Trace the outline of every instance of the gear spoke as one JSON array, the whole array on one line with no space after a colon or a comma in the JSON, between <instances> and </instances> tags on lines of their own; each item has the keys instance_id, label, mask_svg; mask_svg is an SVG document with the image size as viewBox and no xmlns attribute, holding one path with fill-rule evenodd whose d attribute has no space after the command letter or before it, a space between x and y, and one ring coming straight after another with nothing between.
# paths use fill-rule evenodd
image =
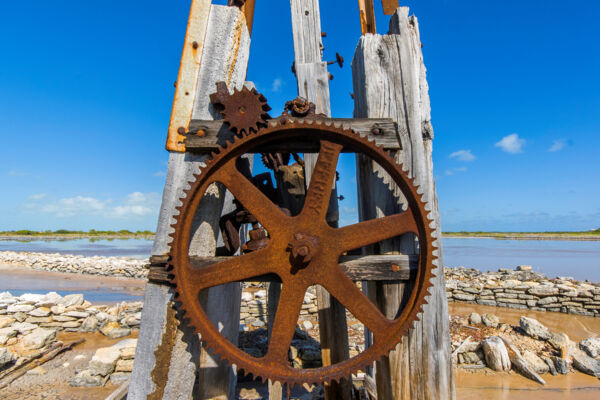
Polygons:
<instances>
[{"instance_id":1,"label":"gear spoke","mask_svg":"<svg viewBox=\"0 0 600 400\"><path fill-rule=\"evenodd\" d=\"M404 234L409 232L418 233L418 229L413 215L410 209L401 213L361 222L341 228L337 229L338 241L342 251L346 251L356 249Z\"/></svg>"},{"instance_id":2,"label":"gear spoke","mask_svg":"<svg viewBox=\"0 0 600 400\"><path fill-rule=\"evenodd\" d=\"M393 322L387 319L381 312L354 283L351 279L347 277L341 269L336 265L332 265L327 269L325 281L319 283L335 298L372 332L375 338L381 334L385 334L387 330L393 325ZM330 286L329 282L336 282Z\"/></svg>"},{"instance_id":3,"label":"gear spoke","mask_svg":"<svg viewBox=\"0 0 600 400\"><path fill-rule=\"evenodd\" d=\"M311 177L307 195L306 196L304 208L302 212L310 214L311 218L318 220L324 220L328 209L333 185L336 174L336 170L339 154L344 146L324 140L320 141L320 152L313 172Z\"/></svg>"},{"instance_id":4,"label":"gear spoke","mask_svg":"<svg viewBox=\"0 0 600 400\"><path fill-rule=\"evenodd\" d=\"M288 365L288 352L292 341L303 302L306 288L293 280L283 284L282 290L276 312L272 330L270 337L268 351L264 359L280 364Z\"/></svg>"},{"instance_id":5,"label":"gear spoke","mask_svg":"<svg viewBox=\"0 0 600 400\"><path fill-rule=\"evenodd\" d=\"M191 273L187 275L187 283L192 285L196 289L200 291L204 289L259 276L267 274L272 272L271 264L268 260L269 251L264 249L239 256L233 257L223 261L210 265L202 267L195 267L191 261L187 267Z\"/></svg>"},{"instance_id":6,"label":"gear spoke","mask_svg":"<svg viewBox=\"0 0 600 400\"><path fill-rule=\"evenodd\" d=\"M237 200L269 231L276 231L278 226L283 223L288 224L290 217L283 213L280 208L276 205L241 173L235 166L235 160L225 165L214 178L224 184Z\"/></svg>"}]
</instances>

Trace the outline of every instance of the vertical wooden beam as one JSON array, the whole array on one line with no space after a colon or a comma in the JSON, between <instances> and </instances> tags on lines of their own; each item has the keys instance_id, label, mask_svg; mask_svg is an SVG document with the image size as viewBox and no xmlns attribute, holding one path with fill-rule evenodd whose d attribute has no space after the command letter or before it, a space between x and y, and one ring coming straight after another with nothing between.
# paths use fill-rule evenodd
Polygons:
<instances>
[{"instance_id":1,"label":"vertical wooden beam","mask_svg":"<svg viewBox=\"0 0 600 400\"><path fill-rule=\"evenodd\" d=\"M386 15L390 15L394 14L394 13L399 6L399 0L382 0L383 13Z\"/></svg>"},{"instance_id":2,"label":"vertical wooden beam","mask_svg":"<svg viewBox=\"0 0 600 400\"><path fill-rule=\"evenodd\" d=\"M434 184L431 158L433 131L431 127L428 91L416 17L408 17L408 8L398 8L390 22L390 33L386 35L370 35L361 37L352 65L354 81L355 117L390 117L397 121L403 150L395 155L396 160L403 163L421 186L440 235L441 229ZM452 365L450 355L448 316L440 248L432 293L419 321L388 358L376 364L375 378L377 383L378 399L451 399L455 397ZM395 209L401 209L405 201L399 194L397 188L386 183L386 177L368 160L359 157L357 164L359 179L359 211L361 219L388 213ZM388 283L374 283L367 286L368 295L379 304L383 312L390 316L396 312L411 289L408 285ZM413 236L405 236L395 242L387 241L377 250L381 252L398 251L412 255L416 250ZM381 191L387 191L388 195L382 196ZM436 244L442 245L439 236Z\"/></svg>"},{"instance_id":3,"label":"vertical wooden beam","mask_svg":"<svg viewBox=\"0 0 600 400\"><path fill-rule=\"evenodd\" d=\"M329 74L327 70L327 64L322 61L322 42L319 0L290 0L295 56L295 65L298 88L298 94L316 104L316 112L331 116L329 94ZM329 294L325 289L318 287L317 294L319 312L320 340L324 364L339 362L349 358L347 323L344 307L333 298ZM343 381L339 384L335 383L325 386L325 394L327 399L350 400L352 395L352 386L350 381ZM334 185L332 193L327 219L331 225L337 225L338 216L337 192ZM304 154L306 186L308 186L316 160L317 154Z\"/></svg>"},{"instance_id":4,"label":"vertical wooden beam","mask_svg":"<svg viewBox=\"0 0 600 400\"><path fill-rule=\"evenodd\" d=\"M172 289L148 282L145 298L140 333L128 399L171 399L192 398L197 376L199 381L194 396L201 399L218 398L232 398L236 382L234 370L227 365L216 360L208 353L200 349L198 337L188 326L180 325L172 308L174 300ZM206 119L221 118L213 112L208 95L214 92L218 81L225 81L230 88L240 89L244 83L249 54L250 40L243 15L238 8L212 5L208 16L200 64L193 79L195 100L191 108L192 118ZM204 162L206 156L171 151L156 236L151 255L166 255L170 250L171 225L185 187ZM194 219L191 250L194 255L214 255L219 238L218 221L225 203L230 205L231 201L226 201L228 193L222 186L214 185L209 188L213 195L204 199ZM210 318L224 324L224 333L234 344L238 338L239 320L239 283L227 287L211 289L207 296L205 305Z\"/></svg>"},{"instance_id":5,"label":"vertical wooden beam","mask_svg":"<svg viewBox=\"0 0 600 400\"><path fill-rule=\"evenodd\" d=\"M177 82L168 131L166 146L167 151L185 151L185 147L183 143L183 133L187 132L188 127L192 116L192 111L195 98L197 78L202 58L203 48L206 31L211 4L211 0L192 0L190 13L182 54Z\"/></svg>"},{"instance_id":6,"label":"vertical wooden beam","mask_svg":"<svg viewBox=\"0 0 600 400\"><path fill-rule=\"evenodd\" d=\"M362 34L370 33L375 34L376 32L376 24L375 17L373 0L358 0Z\"/></svg>"}]
</instances>

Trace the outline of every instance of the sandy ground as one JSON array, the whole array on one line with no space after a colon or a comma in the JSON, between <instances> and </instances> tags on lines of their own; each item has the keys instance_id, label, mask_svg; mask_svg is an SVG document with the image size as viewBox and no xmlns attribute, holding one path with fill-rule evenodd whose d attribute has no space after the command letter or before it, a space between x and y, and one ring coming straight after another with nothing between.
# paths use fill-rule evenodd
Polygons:
<instances>
[{"instance_id":1,"label":"sandy ground","mask_svg":"<svg viewBox=\"0 0 600 400\"><path fill-rule=\"evenodd\" d=\"M80 371L87 368L89 362L98 348L110 346L124 339L137 337L137 333L127 337L118 339L110 339L99 333L59 333L56 338L66 343L83 338L87 341L68 351L63 353L41 367L46 372L41 375L35 375L30 372L19 378L0 392L0 398L6 400L59 399L63 400L88 399L93 400L105 398L117 388L108 382L104 387L90 388L79 388L71 387L68 382Z\"/></svg>"}]
</instances>

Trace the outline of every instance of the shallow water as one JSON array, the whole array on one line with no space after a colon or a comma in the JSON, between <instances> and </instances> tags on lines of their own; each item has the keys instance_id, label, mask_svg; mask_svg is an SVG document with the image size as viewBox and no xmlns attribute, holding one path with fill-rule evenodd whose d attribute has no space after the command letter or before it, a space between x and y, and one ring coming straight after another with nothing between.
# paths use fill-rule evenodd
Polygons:
<instances>
[{"instance_id":1,"label":"shallow water","mask_svg":"<svg viewBox=\"0 0 600 400\"><path fill-rule=\"evenodd\" d=\"M600 379L578 372L555 376L548 374L542 376L548 385L542 386L514 372L508 373L494 373L486 374L481 371L467 371L460 368L455 368L455 378L457 399L466 400L506 400L511 399L523 400L542 399L546 400L573 399L585 400L600 399ZM502 323L507 323L513 326L518 326L520 317L524 315L536 319L545 325L552 331L566 333L571 340L579 341L585 338L600 336L600 318L550 312L538 312L460 303L449 303L449 311L451 315L467 316L472 312L496 314Z\"/></svg>"},{"instance_id":2,"label":"shallow water","mask_svg":"<svg viewBox=\"0 0 600 400\"><path fill-rule=\"evenodd\" d=\"M42 271L19 267L0 265L0 274L2 278L0 282L0 292L8 291L13 295L20 295L26 293L35 293L44 294L54 290L62 296L75 293L83 293L85 299L93 303L109 304L124 301L137 301L142 299L146 282L143 280L96 276Z\"/></svg>"},{"instance_id":3,"label":"shallow water","mask_svg":"<svg viewBox=\"0 0 600 400\"><path fill-rule=\"evenodd\" d=\"M89 256L110 256L144 258L149 257L153 241L145 239L76 239L54 240L36 240L19 241L13 240L0 240L0 251L20 251L50 253L56 253Z\"/></svg>"},{"instance_id":4,"label":"shallow water","mask_svg":"<svg viewBox=\"0 0 600 400\"><path fill-rule=\"evenodd\" d=\"M533 240L504 240L481 238L443 238L443 249L444 265L448 267L464 266L485 271L501 268L513 268L519 265L532 265L534 271L542 273L550 278L561 276L568 276L580 280L589 280L595 282L600 282L600 241Z\"/></svg>"}]
</instances>

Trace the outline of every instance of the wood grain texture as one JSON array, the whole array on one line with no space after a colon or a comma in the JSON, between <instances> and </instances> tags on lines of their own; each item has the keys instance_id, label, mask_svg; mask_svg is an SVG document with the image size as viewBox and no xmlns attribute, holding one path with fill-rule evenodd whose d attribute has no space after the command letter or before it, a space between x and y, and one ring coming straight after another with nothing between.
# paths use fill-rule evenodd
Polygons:
<instances>
[{"instance_id":1,"label":"wood grain texture","mask_svg":"<svg viewBox=\"0 0 600 400\"><path fill-rule=\"evenodd\" d=\"M137 351L142 361L135 363L131 386L135 398L144 399L151 393L160 393L163 399L190 398L198 377L197 395L200 399L222 396L232 396L236 382L234 370L223 363L216 360L204 350L200 351L198 336L186 325L179 326L174 343L170 344L159 332L174 322L175 317L167 312L172 306L172 293L168 287L149 283L147 287L143 314ZM245 18L238 8L213 5L210 10L203 51L196 84L196 95L192 117L206 120L214 118L208 97L209 87L213 92L217 81L225 81L231 87L241 88L244 82L249 52L249 37L245 24ZM152 251L153 256L164 256L169 252L171 227L183 190L205 160L206 155L170 152L167 175L155 240ZM228 204L228 193L221 185L212 185L209 189L209 195L205 196L194 218L190 251L194 255L203 256L214 255L219 238L218 222L224 204ZM233 341L237 340L239 317L239 301L234 300L241 295L239 284L235 283L227 287L212 289L203 301L209 315L222 318L224 334ZM152 382L151 373L158 366L154 352L168 345L172 356L168 365L168 377L160 382Z\"/></svg>"},{"instance_id":2,"label":"wood grain texture","mask_svg":"<svg viewBox=\"0 0 600 400\"><path fill-rule=\"evenodd\" d=\"M397 161L403 163L410 175L415 177L420 185L439 234L441 230L434 183L431 158L433 131L431 127L428 90L416 18L408 16L408 8L399 8L391 18L389 35L368 35L361 37L352 63L354 80L355 116L375 118L390 117L397 121L402 150L394 155ZM443 272L434 279L435 286L421 317L409 334L389 357L376 365L376 378L379 399L446 399L455 397L450 350L447 308ZM361 219L374 215L384 215L403 206L404 199L385 174L368 160L359 158L357 162L360 189L359 212ZM367 294L389 315L396 312L411 289L410 284L368 283ZM416 254L414 238L406 235L394 242L387 242L377 248L368 250L383 252L400 250L403 254ZM440 248L436 265L442 265ZM439 235L436 240L441 244ZM381 195L387 189L387 195Z\"/></svg>"},{"instance_id":3,"label":"wood grain texture","mask_svg":"<svg viewBox=\"0 0 600 400\"><path fill-rule=\"evenodd\" d=\"M191 118L195 98L197 81L202 57L211 4L211 0L192 0L189 19L184 43L172 109L168 131L166 149L170 151L185 151L182 135L177 131L181 128L187 130Z\"/></svg>"},{"instance_id":4,"label":"wood grain texture","mask_svg":"<svg viewBox=\"0 0 600 400\"><path fill-rule=\"evenodd\" d=\"M298 89L298 95L316 104L316 112L331 117L329 90L329 74L326 63L322 61L321 25L319 4L319 0L290 0L295 58L295 66ZM322 287L317 287L317 294L319 311L320 337L321 348L324 361L339 362L349 358L349 351L347 341L346 317L344 307L331 297ZM351 400L352 388L350 383L345 380L340 383L333 383L325 387L325 395L327 399ZM326 218L331 225L336 226L339 215L337 199L337 191L334 183ZM305 153L304 157L305 167L305 180L308 187L317 158L317 154Z\"/></svg>"},{"instance_id":5,"label":"wood grain texture","mask_svg":"<svg viewBox=\"0 0 600 400\"><path fill-rule=\"evenodd\" d=\"M196 153L209 153L234 140L235 134L229 130L227 124L220 120L192 120L190 124L190 129L185 138L186 151ZM375 141L376 145L381 146L389 150L400 150L397 127L393 120L384 118L374 119L319 118L319 120L327 123L331 122L336 125L341 124L344 128L351 129L360 135ZM257 149L257 152L276 151L281 151L293 149L298 152L316 152L319 150L315 143L308 141L288 144L284 144L285 147L279 148L272 147L263 149ZM376 135L372 132L374 128L378 128L380 133ZM280 118L274 118L270 121L278 121Z\"/></svg>"}]
</instances>

